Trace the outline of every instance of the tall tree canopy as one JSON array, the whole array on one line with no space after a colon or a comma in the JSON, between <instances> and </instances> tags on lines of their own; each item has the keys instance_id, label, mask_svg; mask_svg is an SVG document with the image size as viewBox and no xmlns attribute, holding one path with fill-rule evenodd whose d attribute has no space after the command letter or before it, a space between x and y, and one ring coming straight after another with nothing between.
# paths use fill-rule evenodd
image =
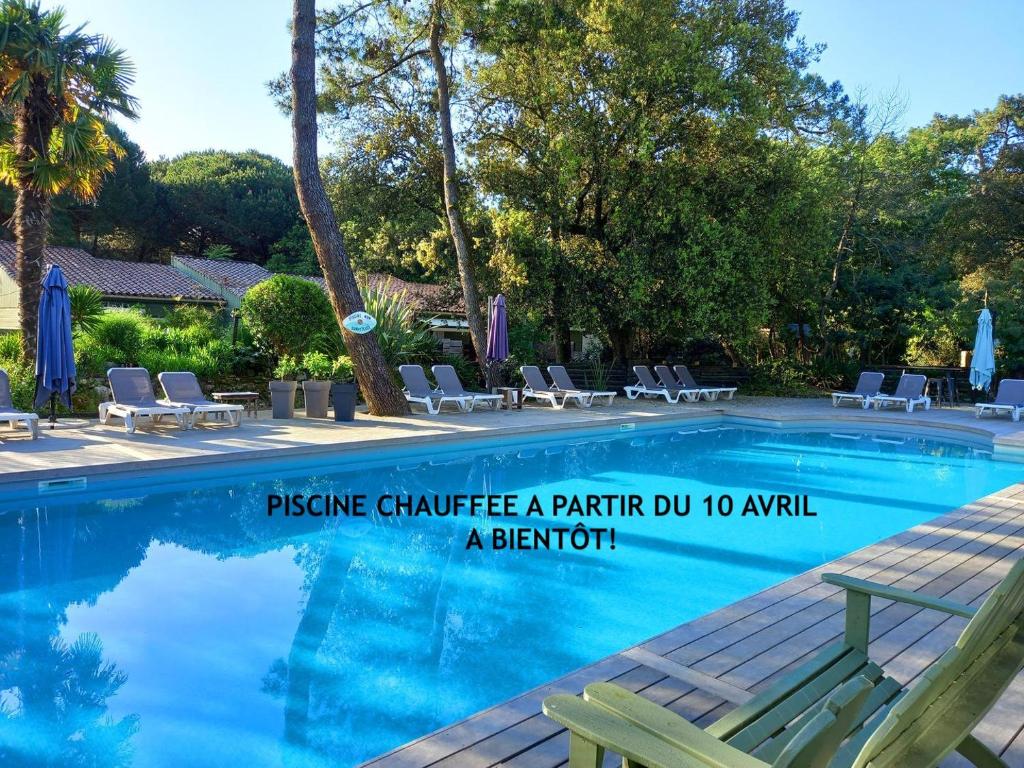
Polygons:
<instances>
[{"instance_id":1,"label":"tall tree canopy","mask_svg":"<svg viewBox=\"0 0 1024 768\"><path fill-rule=\"evenodd\" d=\"M82 29L67 30L62 9L45 11L33 0L1 0L0 5L0 111L7 126L0 134L0 182L12 185L16 192L13 220L17 245L16 268L20 294L23 351L26 357L34 355L44 247L46 243L52 197L64 191L86 200L95 199L104 175L112 169L112 158L123 152L108 132L105 120L114 112L133 118L137 102L128 92L134 80L134 71L124 52L103 36L86 34Z\"/></svg>"}]
</instances>

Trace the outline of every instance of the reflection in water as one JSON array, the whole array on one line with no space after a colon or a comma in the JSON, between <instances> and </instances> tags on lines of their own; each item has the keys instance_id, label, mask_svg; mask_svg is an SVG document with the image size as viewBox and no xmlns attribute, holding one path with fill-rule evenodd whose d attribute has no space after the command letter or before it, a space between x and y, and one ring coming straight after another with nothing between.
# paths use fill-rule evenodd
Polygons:
<instances>
[{"instance_id":1,"label":"reflection in water","mask_svg":"<svg viewBox=\"0 0 1024 768\"><path fill-rule=\"evenodd\" d=\"M320 469L317 474L208 487L0 512L0 766L275 766L301 768L351 765L648 636L1019 479L1021 468L974 460L966 449L924 441L842 441L823 435L789 436L736 430L574 443L555 450L511 448L503 452L351 472ZM613 552L500 552L465 550L468 528L494 525L485 520L267 518L267 493L455 494L459 493L691 493L807 493L820 517L777 524L703 518L617 520L620 547Z\"/></svg>"},{"instance_id":2,"label":"reflection in water","mask_svg":"<svg viewBox=\"0 0 1024 768\"><path fill-rule=\"evenodd\" d=\"M107 702L125 683L127 676L112 663L104 661L102 643L96 634L83 634L69 645L57 636L31 638L23 647L10 651L0 663L0 765L28 768L54 768L66 766L93 766L97 768L117 768L131 765L131 736L138 728L138 716L131 715L115 719L107 714Z\"/></svg>"}]
</instances>

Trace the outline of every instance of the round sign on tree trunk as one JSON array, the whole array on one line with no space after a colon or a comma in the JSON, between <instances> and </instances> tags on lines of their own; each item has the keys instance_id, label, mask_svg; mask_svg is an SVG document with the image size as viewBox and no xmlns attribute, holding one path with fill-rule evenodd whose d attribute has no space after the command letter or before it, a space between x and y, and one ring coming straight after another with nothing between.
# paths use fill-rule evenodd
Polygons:
<instances>
[{"instance_id":1,"label":"round sign on tree trunk","mask_svg":"<svg viewBox=\"0 0 1024 768\"><path fill-rule=\"evenodd\" d=\"M377 322L373 316L363 311L357 311L346 317L343 321L343 326L348 330L357 334L364 334L372 330L376 327Z\"/></svg>"}]
</instances>

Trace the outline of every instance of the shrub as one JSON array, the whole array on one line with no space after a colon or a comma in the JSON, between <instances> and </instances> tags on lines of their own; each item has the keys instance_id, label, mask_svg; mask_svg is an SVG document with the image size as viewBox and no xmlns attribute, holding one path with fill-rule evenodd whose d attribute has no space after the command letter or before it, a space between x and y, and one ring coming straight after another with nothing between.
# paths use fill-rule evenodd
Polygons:
<instances>
[{"instance_id":1,"label":"shrub","mask_svg":"<svg viewBox=\"0 0 1024 768\"><path fill-rule=\"evenodd\" d=\"M189 329L196 328L205 328L210 337L220 336L224 328L224 318L221 312L210 310L192 304L184 304L171 308L163 318L163 325L169 328Z\"/></svg>"},{"instance_id":2,"label":"shrub","mask_svg":"<svg viewBox=\"0 0 1024 768\"><path fill-rule=\"evenodd\" d=\"M70 303L72 327L77 332L90 332L95 329L105 311L102 302L102 293L91 286L83 285L69 286L68 294Z\"/></svg>"},{"instance_id":3,"label":"shrub","mask_svg":"<svg viewBox=\"0 0 1024 768\"><path fill-rule=\"evenodd\" d=\"M378 287L369 287L361 291L366 311L377 320L375 331L382 354L389 367L393 368L405 363L420 363L428 361L437 351L437 341L425 326L416 320L414 312L407 302L405 292L397 293L390 293Z\"/></svg>"},{"instance_id":4,"label":"shrub","mask_svg":"<svg viewBox=\"0 0 1024 768\"><path fill-rule=\"evenodd\" d=\"M137 310L107 310L98 320L95 327L89 334L95 341L117 352L117 359L113 361L120 365L138 365L147 341L155 331L156 327L155 321Z\"/></svg>"},{"instance_id":5,"label":"shrub","mask_svg":"<svg viewBox=\"0 0 1024 768\"><path fill-rule=\"evenodd\" d=\"M325 341L333 339L340 343L340 332L330 303L318 284L301 278L285 275L276 275L246 292L241 307L242 318L258 343L278 355L300 356L316 347L325 347Z\"/></svg>"},{"instance_id":6,"label":"shrub","mask_svg":"<svg viewBox=\"0 0 1024 768\"><path fill-rule=\"evenodd\" d=\"M14 332L0 334L0 361L16 361L20 360L22 356L21 343L21 333L16 331Z\"/></svg>"},{"instance_id":7,"label":"shrub","mask_svg":"<svg viewBox=\"0 0 1024 768\"><path fill-rule=\"evenodd\" d=\"M92 335L82 334L75 340L74 345L75 361L79 380L86 378L104 377L108 368L120 364L121 352L117 349L97 340Z\"/></svg>"},{"instance_id":8,"label":"shrub","mask_svg":"<svg viewBox=\"0 0 1024 768\"><path fill-rule=\"evenodd\" d=\"M10 380L12 402L16 409L24 411L33 411L33 399L35 392L35 386L34 365L15 358L0 358L0 367L6 371Z\"/></svg>"},{"instance_id":9,"label":"shrub","mask_svg":"<svg viewBox=\"0 0 1024 768\"><path fill-rule=\"evenodd\" d=\"M302 374L303 370L301 364L293 356L287 355L283 355L279 360L273 372L274 377L279 380L292 380L296 379Z\"/></svg>"},{"instance_id":10,"label":"shrub","mask_svg":"<svg viewBox=\"0 0 1024 768\"><path fill-rule=\"evenodd\" d=\"M352 383L355 379L355 375L354 366L350 357L346 355L341 355L334 360L332 365L331 376L332 380L342 383Z\"/></svg>"},{"instance_id":11,"label":"shrub","mask_svg":"<svg viewBox=\"0 0 1024 768\"><path fill-rule=\"evenodd\" d=\"M303 370L311 379L318 380L327 380L331 376L335 363L324 352L307 352L303 357L301 366Z\"/></svg>"}]
</instances>

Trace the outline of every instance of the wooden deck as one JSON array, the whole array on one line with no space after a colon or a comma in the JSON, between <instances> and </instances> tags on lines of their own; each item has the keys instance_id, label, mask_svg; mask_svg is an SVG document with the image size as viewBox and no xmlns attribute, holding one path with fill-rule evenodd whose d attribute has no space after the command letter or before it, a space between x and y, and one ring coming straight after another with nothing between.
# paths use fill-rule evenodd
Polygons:
<instances>
[{"instance_id":1,"label":"wooden deck","mask_svg":"<svg viewBox=\"0 0 1024 768\"><path fill-rule=\"evenodd\" d=\"M364 764L376 768L483 768L502 765L511 768L543 768L566 765L568 742L567 733L541 713L541 699L553 692L579 693L589 681L611 680L704 725L725 714L730 705L665 673L674 663L691 666L726 683L756 692L842 635L844 598L838 589L819 582L822 572L839 572L976 605L1024 553L1024 484L1018 484L702 617L444 729ZM925 667L953 643L966 622L959 618L876 599L872 602L871 657L903 683L912 683ZM1011 766L1024 766L1024 672L1013 683L975 733ZM661 661L646 657L647 665L636 662L637 650L654 653ZM957 755L942 766L967 765ZM619 764L610 755L606 765Z\"/></svg>"}]
</instances>

